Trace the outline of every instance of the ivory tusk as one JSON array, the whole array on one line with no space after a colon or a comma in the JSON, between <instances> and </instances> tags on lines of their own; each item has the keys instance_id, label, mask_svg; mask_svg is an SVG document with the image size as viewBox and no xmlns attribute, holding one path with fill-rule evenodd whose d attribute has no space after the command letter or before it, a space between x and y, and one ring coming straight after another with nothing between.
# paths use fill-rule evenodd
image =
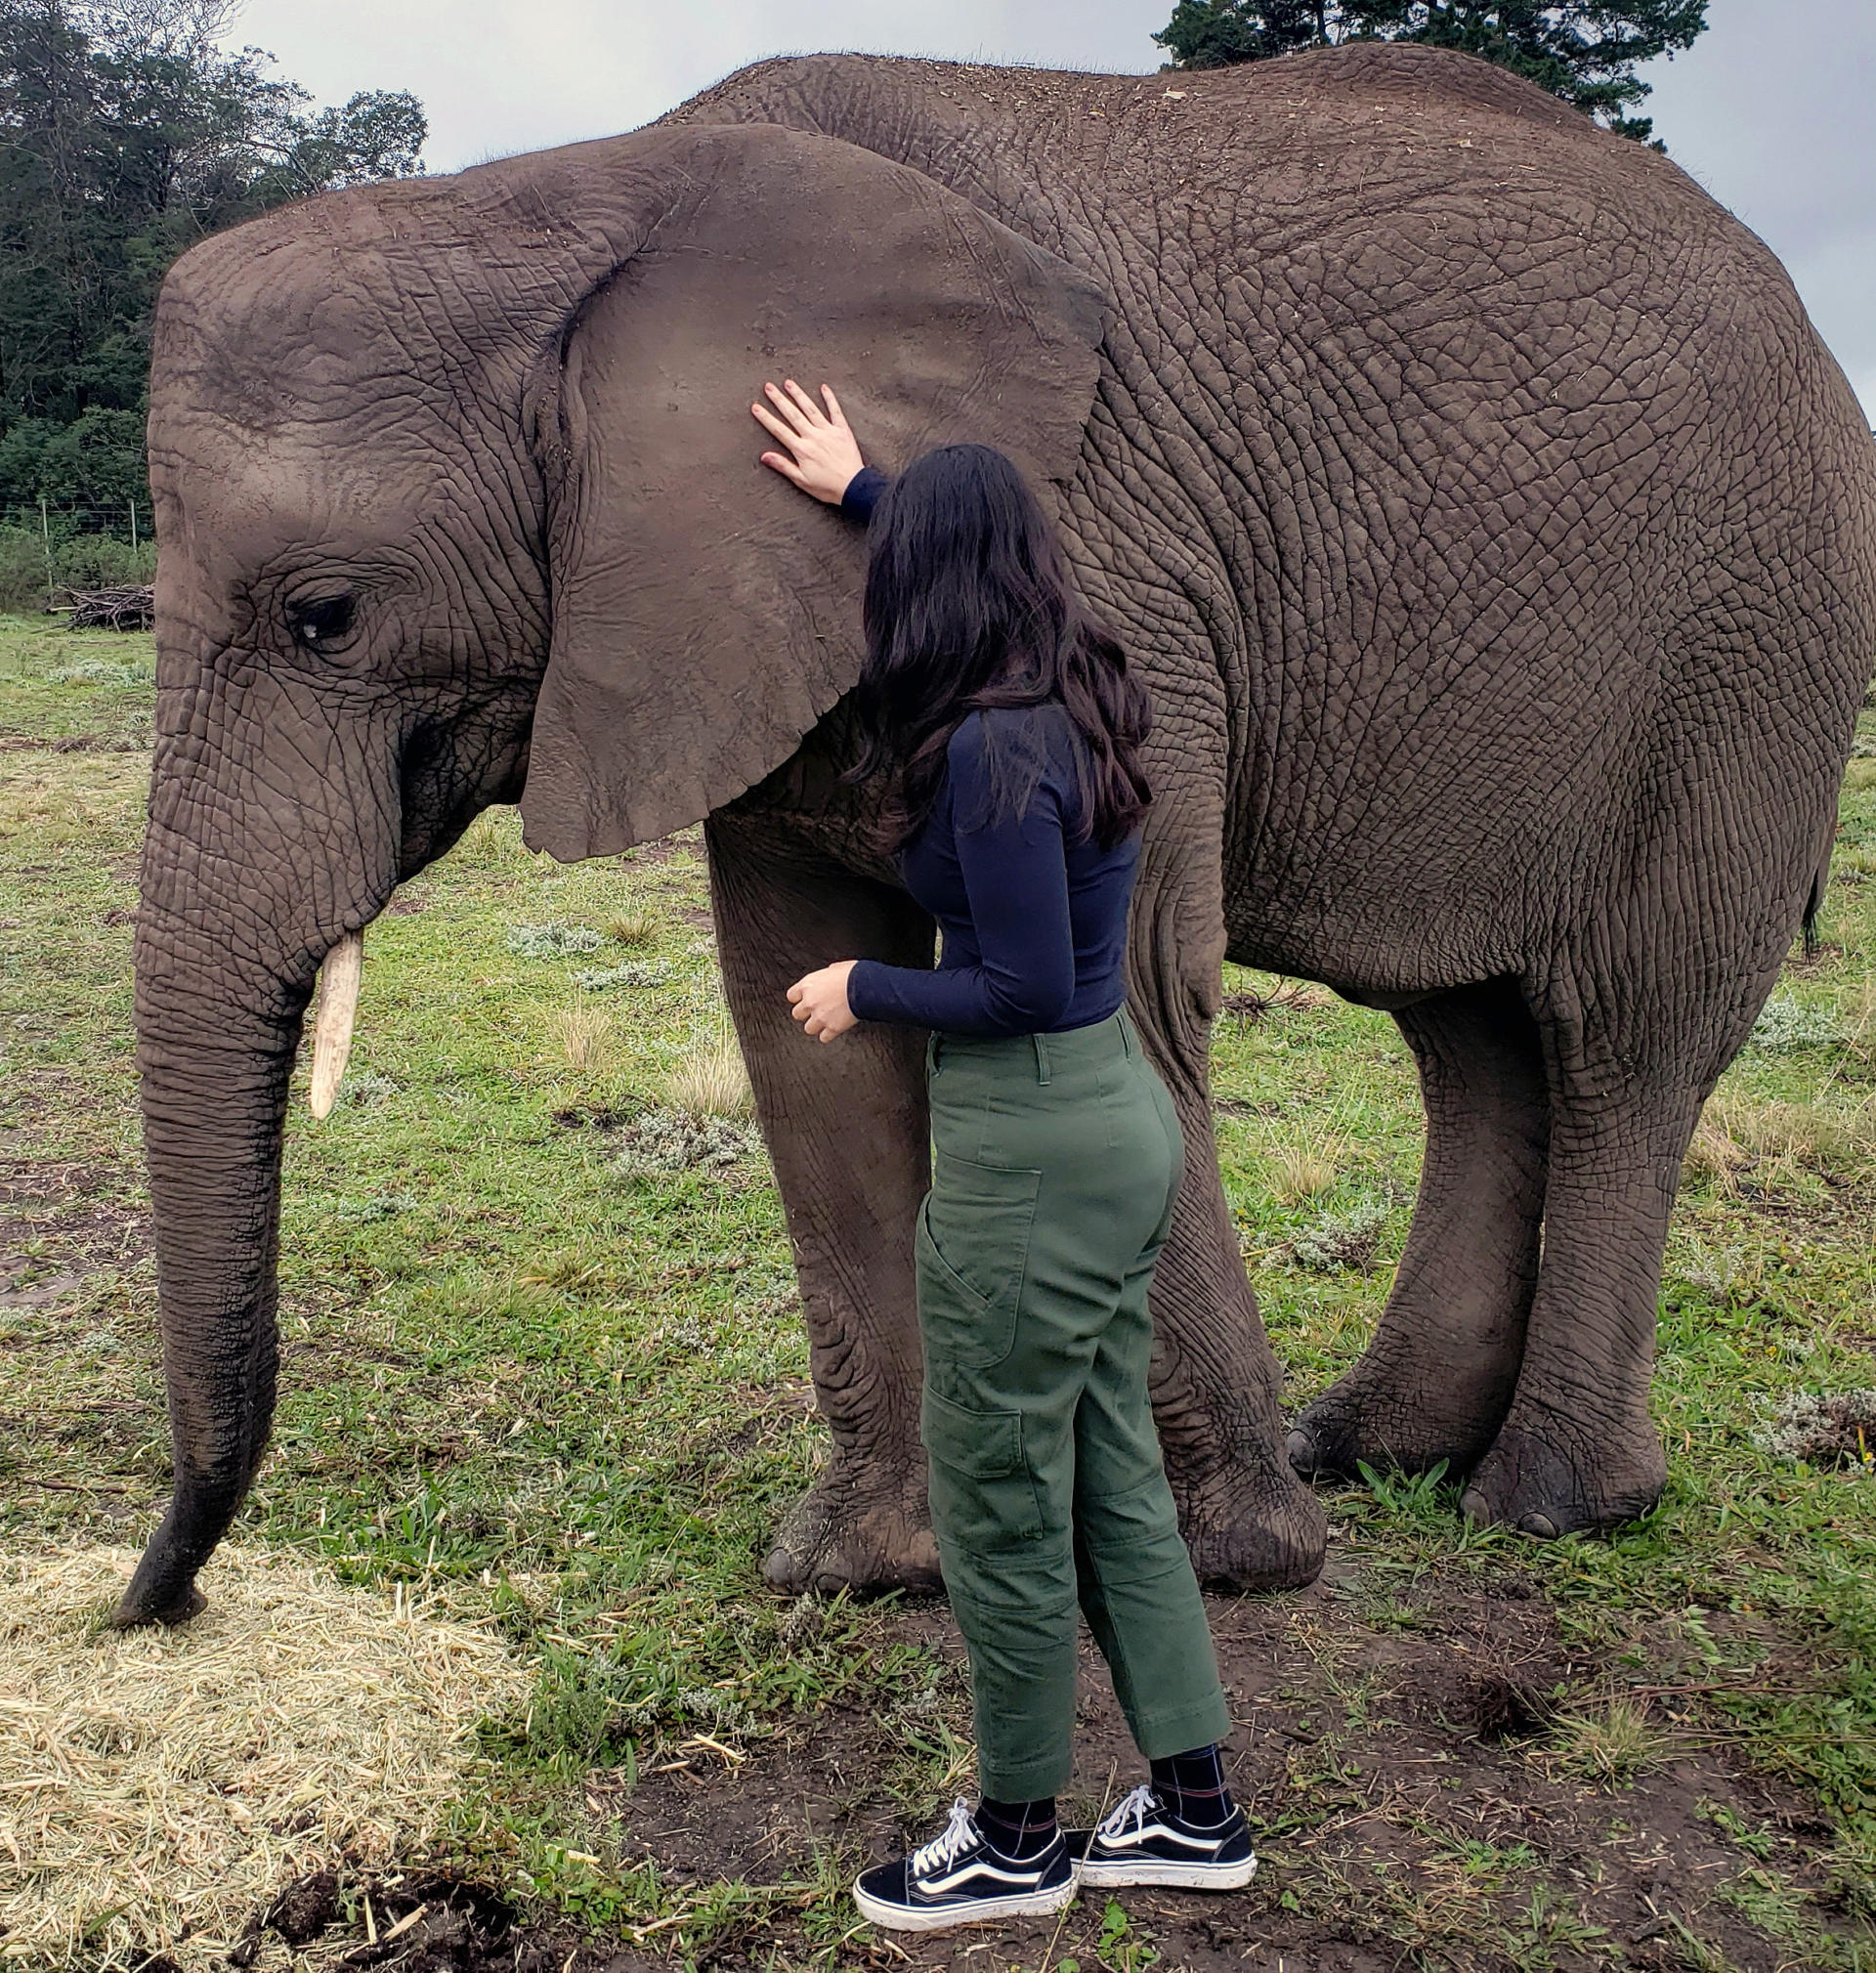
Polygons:
<instances>
[{"instance_id":1,"label":"ivory tusk","mask_svg":"<svg viewBox=\"0 0 1876 1973\"><path fill-rule=\"evenodd\" d=\"M330 1112L343 1077L352 1041L362 978L362 935L357 932L345 935L328 953L322 965L316 1023L309 1107L315 1119L322 1119Z\"/></svg>"}]
</instances>

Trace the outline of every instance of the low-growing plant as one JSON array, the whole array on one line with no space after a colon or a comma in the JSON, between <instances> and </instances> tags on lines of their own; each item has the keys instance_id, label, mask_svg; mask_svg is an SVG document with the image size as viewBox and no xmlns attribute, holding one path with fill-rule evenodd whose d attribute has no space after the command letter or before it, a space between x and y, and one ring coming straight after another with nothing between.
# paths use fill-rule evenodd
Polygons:
<instances>
[{"instance_id":1,"label":"low-growing plant","mask_svg":"<svg viewBox=\"0 0 1876 1973\"><path fill-rule=\"evenodd\" d=\"M482 812L469 827L450 855L472 868L502 870L530 867L535 856L526 847L517 811L507 807L492 807Z\"/></svg>"},{"instance_id":2,"label":"low-growing plant","mask_svg":"<svg viewBox=\"0 0 1876 1973\"><path fill-rule=\"evenodd\" d=\"M1389 1207L1378 1201L1367 1201L1342 1216L1326 1216L1292 1242L1291 1255L1297 1266L1317 1272L1364 1271L1374 1264L1380 1239L1389 1218Z\"/></svg>"},{"instance_id":3,"label":"low-growing plant","mask_svg":"<svg viewBox=\"0 0 1876 1973\"><path fill-rule=\"evenodd\" d=\"M753 1115L753 1097L744 1057L733 1036L699 1045L672 1069L665 1082L665 1101L671 1110L695 1119L746 1119Z\"/></svg>"},{"instance_id":4,"label":"low-growing plant","mask_svg":"<svg viewBox=\"0 0 1876 1973\"><path fill-rule=\"evenodd\" d=\"M1549 1737L1562 1767L1595 1786L1614 1789L1626 1786L1660 1763L1668 1751L1668 1741L1639 1702L1618 1697L1601 1713L1560 1712Z\"/></svg>"},{"instance_id":5,"label":"low-growing plant","mask_svg":"<svg viewBox=\"0 0 1876 1973\"><path fill-rule=\"evenodd\" d=\"M1774 994L1764 1007L1751 1031L1749 1046L1769 1053L1792 1053L1836 1046L1843 1038L1842 1024L1832 1009L1801 1000L1790 993Z\"/></svg>"},{"instance_id":6,"label":"low-growing plant","mask_svg":"<svg viewBox=\"0 0 1876 1973\"><path fill-rule=\"evenodd\" d=\"M588 1008L582 1003L561 1011L556 1021L565 1057L570 1068L580 1073L589 1073L603 1064L612 1031L611 1015L602 1008Z\"/></svg>"},{"instance_id":7,"label":"low-growing plant","mask_svg":"<svg viewBox=\"0 0 1876 1973\"><path fill-rule=\"evenodd\" d=\"M610 967L575 971L575 984L584 991L607 992L620 989L657 987L665 984L671 976L671 967L658 962L636 962Z\"/></svg>"},{"instance_id":8,"label":"low-growing plant","mask_svg":"<svg viewBox=\"0 0 1876 1973\"><path fill-rule=\"evenodd\" d=\"M762 1148L759 1134L750 1126L720 1115L699 1116L668 1109L653 1109L621 1129L617 1168L628 1176L672 1174L684 1170L724 1171Z\"/></svg>"},{"instance_id":9,"label":"low-growing plant","mask_svg":"<svg viewBox=\"0 0 1876 1973\"><path fill-rule=\"evenodd\" d=\"M1876 1467L1876 1389L1861 1388L1832 1393L1802 1391L1787 1394L1751 1431L1752 1443L1770 1457L1823 1467L1850 1465L1868 1471Z\"/></svg>"},{"instance_id":10,"label":"low-growing plant","mask_svg":"<svg viewBox=\"0 0 1876 1973\"><path fill-rule=\"evenodd\" d=\"M122 687L154 682L154 665L147 660L117 663L97 659L86 659L50 670L46 675L48 682L54 684L76 683L112 685Z\"/></svg>"},{"instance_id":11,"label":"low-growing plant","mask_svg":"<svg viewBox=\"0 0 1876 1973\"><path fill-rule=\"evenodd\" d=\"M605 925L606 936L615 942L629 948L643 947L655 943L659 929L658 921L647 911L630 911L611 918Z\"/></svg>"},{"instance_id":12,"label":"low-growing plant","mask_svg":"<svg viewBox=\"0 0 1876 1973\"><path fill-rule=\"evenodd\" d=\"M517 957L535 960L586 955L600 950L601 935L591 927L551 923L536 924L517 923L508 926L507 949Z\"/></svg>"},{"instance_id":13,"label":"low-growing plant","mask_svg":"<svg viewBox=\"0 0 1876 1973\"><path fill-rule=\"evenodd\" d=\"M1272 1198L1284 1205L1300 1204L1332 1188L1338 1180L1337 1167L1325 1146L1300 1137L1271 1148L1264 1156L1265 1184Z\"/></svg>"},{"instance_id":14,"label":"low-growing plant","mask_svg":"<svg viewBox=\"0 0 1876 1973\"><path fill-rule=\"evenodd\" d=\"M1682 1165L1682 1184L1705 1180L1727 1191L1736 1191L1738 1176L1751 1162L1750 1154L1732 1136L1725 1115L1717 1100L1708 1103L1697 1126Z\"/></svg>"}]
</instances>

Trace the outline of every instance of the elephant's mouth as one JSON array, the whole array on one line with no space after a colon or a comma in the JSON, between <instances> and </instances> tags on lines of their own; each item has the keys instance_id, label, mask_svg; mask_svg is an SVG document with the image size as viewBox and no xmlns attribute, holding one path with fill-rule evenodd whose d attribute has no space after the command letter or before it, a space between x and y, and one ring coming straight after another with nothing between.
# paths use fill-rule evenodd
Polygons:
<instances>
[{"instance_id":1,"label":"elephant's mouth","mask_svg":"<svg viewBox=\"0 0 1876 1973\"><path fill-rule=\"evenodd\" d=\"M345 1069L353 1038L362 978L362 931L347 933L328 951L320 970L309 1104L315 1119L323 1119L333 1105Z\"/></svg>"}]
</instances>

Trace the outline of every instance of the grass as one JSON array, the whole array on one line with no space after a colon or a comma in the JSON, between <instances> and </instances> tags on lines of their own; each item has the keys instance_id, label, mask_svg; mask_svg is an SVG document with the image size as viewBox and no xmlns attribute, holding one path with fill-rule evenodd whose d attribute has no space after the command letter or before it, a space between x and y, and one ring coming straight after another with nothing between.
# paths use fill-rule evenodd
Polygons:
<instances>
[{"instance_id":1,"label":"grass","mask_svg":"<svg viewBox=\"0 0 1876 1973\"><path fill-rule=\"evenodd\" d=\"M345 1098L316 1127L297 1081L285 1157L281 1276L282 1386L273 1451L234 1534L237 1544L492 1625L530 1671L530 1698L482 1722L480 1764L445 1833L445 1855L535 1909L683 1963L881 1964L841 1889L855 1859L931 1819L969 1775L968 1710L943 1615L776 1598L758 1572L774 1525L825 1458L780 1204L757 1147L714 964L698 835L567 870L529 855L507 812L487 815L373 926ZM1662 1506L1614 1539L1536 1546L1461 1522L1455 1476L1372 1477L1331 1495L1331 1571L1309 1598L1214 1606L1222 1647L1254 1668L1240 1707L1265 1870L1245 1903L1205 1921L1315 1964L1320 1940L1366 1940L1386 1964L1568 1966L1613 1962L1637 1922L1629 1881L1669 1841L1703 1902L1675 1907L1647 1947L1663 1964L1876 1965L1876 1477L1855 1457L1817 1467L1762 1450L1753 1436L1795 1394L1865 1390L1876 1341L1876 758L1855 762L1818 958L1792 961L1775 1022L1726 1076L1688 1162L1662 1290L1654 1409L1671 1456ZM0 622L0 1150L16 1216L0 1260L0 1546L14 1556L144 1539L168 1477L131 1059L130 938L150 704L148 640ZM1406 1233L1421 1148L1414 1066L1388 1018L1232 967L1214 1058L1224 1180L1294 1405L1340 1374L1371 1334ZM773 1854L727 1863L647 1854L640 1818L679 1788L703 1802L811 1759L831 1811ZM1213 1965L1173 1908L1128 1897L1075 1912L1056 1949L1082 1965ZM1475 1667L1531 1683L1530 1726L1482 1743L1466 1695ZM852 1719L878 1723L864 1759L837 1751ZM1540 1800L1551 1820L1499 1817L1490 1800Z\"/></svg>"},{"instance_id":2,"label":"grass","mask_svg":"<svg viewBox=\"0 0 1876 1973\"><path fill-rule=\"evenodd\" d=\"M664 1086L667 1103L680 1114L700 1120L715 1118L744 1119L753 1116L753 1096L741 1051L732 1036L700 1042L671 1071Z\"/></svg>"}]
</instances>

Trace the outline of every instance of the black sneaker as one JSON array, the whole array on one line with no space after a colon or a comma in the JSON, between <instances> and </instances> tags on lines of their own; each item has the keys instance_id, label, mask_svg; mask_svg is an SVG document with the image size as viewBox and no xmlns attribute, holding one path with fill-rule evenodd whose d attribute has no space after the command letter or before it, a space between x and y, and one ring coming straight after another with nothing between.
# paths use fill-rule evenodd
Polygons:
<instances>
[{"instance_id":1,"label":"black sneaker","mask_svg":"<svg viewBox=\"0 0 1876 1973\"><path fill-rule=\"evenodd\" d=\"M945 1831L905 1858L868 1870L856 1880L852 1894L863 1916L878 1926L907 1931L931 1931L1017 1916L1052 1914L1076 1895L1076 1873L1061 1833L1036 1857L1013 1862L997 1851L979 1829L967 1803L956 1800Z\"/></svg>"},{"instance_id":2,"label":"black sneaker","mask_svg":"<svg viewBox=\"0 0 1876 1973\"><path fill-rule=\"evenodd\" d=\"M1072 1833L1066 1838L1083 1885L1102 1888L1139 1885L1220 1890L1240 1888L1251 1881L1257 1862L1242 1810L1234 1806L1225 1823L1204 1828L1182 1822L1164 1805L1150 1784L1133 1789L1093 1830Z\"/></svg>"}]
</instances>

